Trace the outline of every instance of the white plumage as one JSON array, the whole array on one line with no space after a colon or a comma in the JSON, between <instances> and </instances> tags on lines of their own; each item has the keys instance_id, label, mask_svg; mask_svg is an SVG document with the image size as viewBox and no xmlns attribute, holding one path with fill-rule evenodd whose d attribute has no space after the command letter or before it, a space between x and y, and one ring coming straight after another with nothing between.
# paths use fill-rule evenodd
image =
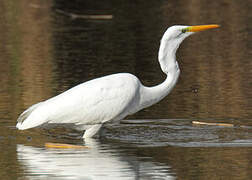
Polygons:
<instances>
[{"instance_id":1,"label":"white plumage","mask_svg":"<svg viewBox=\"0 0 252 180\"><path fill-rule=\"evenodd\" d=\"M193 32L217 27L217 25L205 25L203 26L173 26L166 31L161 41L159 52L159 60L162 71L167 74L166 80L158 86L148 87L143 86L137 77L128 73L120 73L106 76L89 81L76 86L63 93L44 101L34 105L29 108L20 115L18 119L17 128L21 130L27 129L47 124L72 124L80 130L86 130L83 138L92 137L98 133L104 122L119 120L144 108L148 107L164 98L171 90L177 82L180 72L178 64L175 55L177 49L182 41Z\"/></svg>"}]
</instances>

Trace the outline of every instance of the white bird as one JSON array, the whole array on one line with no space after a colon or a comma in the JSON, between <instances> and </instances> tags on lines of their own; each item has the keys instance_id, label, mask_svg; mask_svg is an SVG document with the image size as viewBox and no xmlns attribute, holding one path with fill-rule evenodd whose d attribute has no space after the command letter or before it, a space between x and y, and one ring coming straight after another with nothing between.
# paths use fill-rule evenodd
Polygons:
<instances>
[{"instance_id":1,"label":"white bird","mask_svg":"<svg viewBox=\"0 0 252 180\"><path fill-rule=\"evenodd\" d=\"M17 125L16 126L19 130L23 130L39 126L50 124L71 124L80 130L85 131L83 138L91 138L98 134L104 122L120 120L131 114L135 113L142 109L146 108L158 102L166 96L174 87L178 79L180 72L179 66L176 60L176 52L179 46L184 39L195 32L196 32L219 27L219 25L211 25L187 26L176 25L167 29L161 40L158 56L158 59L162 70L167 76L164 82L154 87L145 87L136 76L128 73L122 73L114 74L91 80L76 86L60 94L45 101L36 104L27 109L19 116Z\"/></svg>"}]
</instances>

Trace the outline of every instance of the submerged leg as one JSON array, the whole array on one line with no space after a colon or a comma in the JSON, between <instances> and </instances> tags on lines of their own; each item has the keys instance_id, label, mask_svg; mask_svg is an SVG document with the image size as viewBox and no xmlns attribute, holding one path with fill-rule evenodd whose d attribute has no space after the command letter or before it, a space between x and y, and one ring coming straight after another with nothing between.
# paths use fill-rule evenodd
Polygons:
<instances>
[{"instance_id":1,"label":"submerged leg","mask_svg":"<svg viewBox=\"0 0 252 180\"><path fill-rule=\"evenodd\" d=\"M92 126L86 130L83 136L83 138L91 138L97 135L98 137L99 135L99 131L102 126L102 124L97 124Z\"/></svg>"}]
</instances>

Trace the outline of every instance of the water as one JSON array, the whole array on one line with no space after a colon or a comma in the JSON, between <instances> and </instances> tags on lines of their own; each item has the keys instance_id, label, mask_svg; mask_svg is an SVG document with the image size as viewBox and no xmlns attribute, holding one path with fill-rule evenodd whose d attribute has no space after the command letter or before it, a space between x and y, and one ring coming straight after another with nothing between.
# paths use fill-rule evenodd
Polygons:
<instances>
[{"instance_id":1,"label":"water","mask_svg":"<svg viewBox=\"0 0 252 180\"><path fill-rule=\"evenodd\" d=\"M249 20L249 1L222 0L214 2L199 1L138 1L134 2L124 1L109 1L103 2L81 1L35 0L31 2L27 0L17 1L1 0L0 5L0 123L0 178L6 179L148 179L251 179L252 133L251 114L252 99L251 90L252 68L249 35L251 24ZM106 124L103 139L83 142L80 138L82 134L68 129L58 128L52 130L34 129L26 131L16 131L15 126L17 117L25 109L35 103L60 93L75 85L94 78L118 72L129 72L135 74L146 86L152 86L164 81L165 75L161 72L157 59L159 41L166 28L174 24L208 24L211 23L221 24L221 28L200 33L185 40L177 54L182 73L178 82L171 94L158 104L128 117L119 124ZM67 143L87 146L87 149L48 149L43 145L47 142ZM193 125L193 120L207 122L218 122L234 124L234 127ZM92 17L87 15L105 15Z\"/></svg>"}]
</instances>

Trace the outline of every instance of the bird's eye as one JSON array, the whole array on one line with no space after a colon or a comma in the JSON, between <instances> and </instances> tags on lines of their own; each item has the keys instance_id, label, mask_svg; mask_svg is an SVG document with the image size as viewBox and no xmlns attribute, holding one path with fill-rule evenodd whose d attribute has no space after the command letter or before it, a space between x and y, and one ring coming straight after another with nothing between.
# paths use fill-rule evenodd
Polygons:
<instances>
[{"instance_id":1,"label":"bird's eye","mask_svg":"<svg viewBox=\"0 0 252 180\"><path fill-rule=\"evenodd\" d=\"M185 28L180 31L183 33L187 32L187 29Z\"/></svg>"}]
</instances>

